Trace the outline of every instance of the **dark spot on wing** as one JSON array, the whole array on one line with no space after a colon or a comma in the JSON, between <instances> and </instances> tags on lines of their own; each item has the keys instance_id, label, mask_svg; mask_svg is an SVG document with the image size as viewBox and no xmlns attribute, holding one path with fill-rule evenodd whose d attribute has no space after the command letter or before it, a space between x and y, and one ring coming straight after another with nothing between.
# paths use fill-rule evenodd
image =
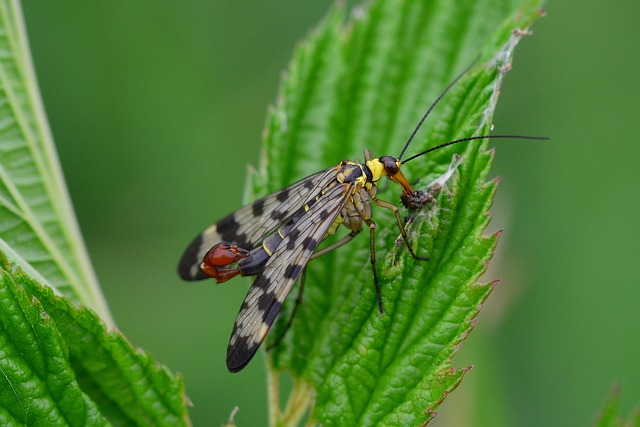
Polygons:
<instances>
[{"instance_id":1,"label":"dark spot on wing","mask_svg":"<svg viewBox=\"0 0 640 427\"><path fill-rule=\"evenodd\" d=\"M288 235L289 239L292 240L297 240L299 237L301 233L302 232L298 229L292 229Z\"/></svg>"},{"instance_id":2,"label":"dark spot on wing","mask_svg":"<svg viewBox=\"0 0 640 427\"><path fill-rule=\"evenodd\" d=\"M208 277L199 268L201 261L200 248L204 241L202 233L192 241L182 256L178 266L178 275L184 280L201 280Z\"/></svg>"},{"instance_id":3,"label":"dark spot on wing","mask_svg":"<svg viewBox=\"0 0 640 427\"><path fill-rule=\"evenodd\" d=\"M303 241L303 246L305 250L308 250L313 251L317 247L319 243L318 240L310 237Z\"/></svg>"},{"instance_id":4,"label":"dark spot on wing","mask_svg":"<svg viewBox=\"0 0 640 427\"><path fill-rule=\"evenodd\" d=\"M274 293L270 292L271 293L265 293L258 299L257 304L258 309L262 312L263 312L263 319L264 317L264 313L266 313L269 309L274 301L276 301L276 296Z\"/></svg>"},{"instance_id":5,"label":"dark spot on wing","mask_svg":"<svg viewBox=\"0 0 640 427\"><path fill-rule=\"evenodd\" d=\"M249 340L245 338L238 337L235 345L229 345L227 352L227 356L226 360L228 369L231 372L238 372L244 368L251 360L259 347L260 343Z\"/></svg>"},{"instance_id":6,"label":"dark spot on wing","mask_svg":"<svg viewBox=\"0 0 640 427\"><path fill-rule=\"evenodd\" d=\"M265 324L271 326L278 314L282 306L282 304L274 298L270 306L263 314L263 320Z\"/></svg>"},{"instance_id":7,"label":"dark spot on wing","mask_svg":"<svg viewBox=\"0 0 640 427\"><path fill-rule=\"evenodd\" d=\"M220 220L216 225L217 231L220 236L221 236L221 240L236 244L241 247L245 247L249 246L244 235L238 233L240 225L236 220L234 214L232 214Z\"/></svg>"},{"instance_id":8,"label":"dark spot on wing","mask_svg":"<svg viewBox=\"0 0 640 427\"><path fill-rule=\"evenodd\" d=\"M306 189L311 190L315 185L315 184L312 179L311 181L310 179L308 180L307 180L303 183L303 187Z\"/></svg>"},{"instance_id":9,"label":"dark spot on wing","mask_svg":"<svg viewBox=\"0 0 640 427\"><path fill-rule=\"evenodd\" d=\"M282 211L276 210L275 210L270 213L270 218L274 220L275 221L284 221L285 218L286 220L287 212L283 210Z\"/></svg>"},{"instance_id":10,"label":"dark spot on wing","mask_svg":"<svg viewBox=\"0 0 640 427\"><path fill-rule=\"evenodd\" d=\"M271 283L270 279L265 277L261 275L254 282L252 286L253 286L257 287L266 291L270 288L271 284Z\"/></svg>"},{"instance_id":11,"label":"dark spot on wing","mask_svg":"<svg viewBox=\"0 0 640 427\"><path fill-rule=\"evenodd\" d=\"M285 278L294 280L297 279L303 268L302 266L298 265L290 265L285 269L284 276Z\"/></svg>"},{"instance_id":12,"label":"dark spot on wing","mask_svg":"<svg viewBox=\"0 0 640 427\"><path fill-rule=\"evenodd\" d=\"M321 221L324 221L329 217L330 213L329 211L325 209L326 210L321 210L318 214Z\"/></svg>"},{"instance_id":13,"label":"dark spot on wing","mask_svg":"<svg viewBox=\"0 0 640 427\"><path fill-rule=\"evenodd\" d=\"M280 201L278 202L283 202L287 200L289 197L289 189L285 189L281 191L276 195L276 200Z\"/></svg>"},{"instance_id":14,"label":"dark spot on wing","mask_svg":"<svg viewBox=\"0 0 640 427\"><path fill-rule=\"evenodd\" d=\"M252 212L255 217L259 217L260 216L264 213L264 209L265 201L264 199L261 199L257 201L252 205Z\"/></svg>"}]
</instances>

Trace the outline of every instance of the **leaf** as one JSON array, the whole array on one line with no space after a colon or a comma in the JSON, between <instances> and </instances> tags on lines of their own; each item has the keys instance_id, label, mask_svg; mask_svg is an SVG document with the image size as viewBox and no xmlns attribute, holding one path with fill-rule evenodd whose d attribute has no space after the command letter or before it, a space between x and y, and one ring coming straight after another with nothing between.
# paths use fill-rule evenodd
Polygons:
<instances>
[{"instance_id":1,"label":"leaf","mask_svg":"<svg viewBox=\"0 0 640 427\"><path fill-rule=\"evenodd\" d=\"M618 387L615 387L607 399L602 410L594 426L601 427L636 427L640 426L640 406L636 407L633 413L629 418L625 420L619 416L620 406L620 391Z\"/></svg>"},{"instance_id":2,"label":"leaf","mask_svg":"<svg viewBox=\"0 0 640 427\"><path fill-rule=\"evenodd\" d=\"M188 400L184 394L182 378L173 376L166 368L158 364L145 352L135 348L117 331L107 332L105 326L90 309L75 309L68 300L54 295L50 288L41 286L1 258L0 263L0 353L0 419L3 425L68 425L73 426L96 425L143 425L170 426L189 425L187 410Z\"/></svg>"},{"instance_id":3,"label":"leaf","mask_svg":"<svg viewBox=\"0 0 640 427\"><path fill-rule=\"evenodd\" d=\"M0 249L32 276L53 287L76 303L82 303L96 310L109 325L113 323L85 249L70 202L37 86L25 35L20 3L16 1L5 1L0 8L0 142Z\"/></svg>"},{"instance_id":4,"label":"leaf","mask_svg":"<svg viewBox=\"0 0 640 427\"><path fill-rule=\"evenodd\" d=\"M42 106L29 56L19 2L6 0L0 7L0 176L0 373L0 424L40 426L163 425L169 426L190 425L183 382L143 351L136 349L117 331L108 332L104 323L113 324L86 253L68 197ZM75 308L76 303L90 308Z\"/></svg>"},{"instance_id":5,"label":"leaf","mask_svg":"<svg viewBox=\"0 0 640 427\"><path fill-rule=\"evenodd\" d=\"M427 423L440 403L457 386L469 368L453 369L451 359L474 324L474 319L495 283L478 283L494 250L498 235L483 235L490 218L488 214L497 183L486 181L492 158L486 143L475 142L444 148L408 163L403 170L419 189L428 190L430 182L447 171L455 153L462 153L463 160L443 190L437 193L437 204L424 208L409 229L409 238L420 255L429 255L429 262L413 260L405 247L394 244L399 232L393 215L375 207L377 268L380 273L384 314L378 313L369 260L369 240L364 232L348 245L310 263L302 304L283 342L268 354L272 424L295 425L314 401L309 424L336 425L421 425ZM279 99L267 121L263 168L253 177L254 191L259 194L274 191L293 181L346 158L361 158L363 149L369 147L377 154L397 155L421 116L454 77L480 55L474 67L449 91L417 135L406 156L457 138L489 133L503 75L510 67L514 47L526 29L540 14L540 1L499 1L426 2L397 0L372 2L367 8L356 8L348 20L346 8L338 4L315 32L298 48L282 84ZM294 385L287 406L281 414L279 384L284 371L292 375ZM282 332L296 299L291 296L269 338L273 342ZM378 198L397 203L400 193L393 183Z\"/></svg>"}]
</instances>

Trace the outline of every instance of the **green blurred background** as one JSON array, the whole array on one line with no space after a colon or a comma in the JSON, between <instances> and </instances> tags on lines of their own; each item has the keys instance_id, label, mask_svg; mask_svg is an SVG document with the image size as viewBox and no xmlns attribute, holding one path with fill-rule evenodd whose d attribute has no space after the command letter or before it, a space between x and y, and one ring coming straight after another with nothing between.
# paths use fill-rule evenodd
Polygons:
<instances>
[{"instance_id":1,"label":"green blurred background","mask_svg":"<svg viewBox=\"0 0 640 427\"><path fill-rule=\"evenodd\" d=\"M324 15L332 1L213 2L209 1L77 2L46 2L29 0L22 3L43 98L79 220L96 269L118 326L133 342L185 377L194 426L221 425L235 405L241 406L236 419L241 426L263 425L266 418L264 368L258 359L239 375L226 372L224 356L231 325L247 287L240 279L219 287L209 283L184 284L175 275L176 262L186 244L198 231L240 205L247 165L257 165L262 125L294 46ZM608 1L549 1L546 16L534 25L535 35L524 39L517 51L513 69L507 76L495 121L497 132L552 136L552 142L498 141L494 173L502 178L491 227L505 229L490 275L503 280L487 303L477 327L456 359L456 365L475 364L456 393L442 406L437 425L589 425L615 383L620 385L625 413L640 401L640 275L637 263L640 258L640 90L638 85L640 4L635 0Z\"/></svg>"}]
</instances>

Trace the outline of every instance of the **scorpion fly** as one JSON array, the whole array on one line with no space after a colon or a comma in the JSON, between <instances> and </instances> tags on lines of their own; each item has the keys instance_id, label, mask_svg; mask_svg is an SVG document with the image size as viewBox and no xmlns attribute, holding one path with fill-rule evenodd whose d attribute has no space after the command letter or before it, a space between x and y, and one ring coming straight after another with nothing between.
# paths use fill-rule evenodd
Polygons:
<instances>
[{"instance_id":1,"label":"scorpion fly","mask_svg":"<svg viewBox=\"0 0 640 427\"><path fill-rule=\"evenodd\" d=\"M311 175L239 209L207 228L190 243L179 262L178 273L185 280L198 280L210 277L221 283L235 276L257 276L242 304L235 322L228 347L226 360L229 371L238 372L248 364L266 337L285 300L298 278L302 276L300 291L304 285L304 276L308 262L349 242L366 227L370 234L370 258L379 311L384 312L375 261L375 236L376 224L372 218L372 204L394 212L403 241L414 259L425 260L429 258L418 256L410 244L398 209L395 205L377 198L378 183L385 176L402 187L401 201L407 209L415 211L432 200L430 194L414 190L402 172L401 167L408 162L438 149L466 141L501 138L545 139L538 137L514 135L473 136L444 143L403 159L403 155L428 115L447 92L471 67L469 67L455 78L436 99L419 121L398 157L386 156L376 157L368 148L364 152L364 162L342 161L336 165ZM321 250L317 248L327 237L334 234L341 224L351 232Z\"/></svg>"}]
</instances>

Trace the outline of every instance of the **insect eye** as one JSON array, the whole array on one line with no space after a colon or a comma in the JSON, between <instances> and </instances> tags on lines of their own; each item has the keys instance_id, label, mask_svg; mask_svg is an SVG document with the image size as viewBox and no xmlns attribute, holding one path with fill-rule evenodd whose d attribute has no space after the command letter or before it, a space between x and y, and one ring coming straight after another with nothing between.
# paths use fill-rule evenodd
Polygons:
<instances>
[{"instance_id":1,"label":"insect eye","mask_svg":"<svg viewBox=\"0 0 640 427\"><path fill-rule=\"evenodd\" d=\"M379 159L381 163L382 163L386 173L389 175L394 175L398 173L399 172L399 168L397 162L397 161L394 157L390 156L383 156Z\"/></svg>"}]
</instances>

